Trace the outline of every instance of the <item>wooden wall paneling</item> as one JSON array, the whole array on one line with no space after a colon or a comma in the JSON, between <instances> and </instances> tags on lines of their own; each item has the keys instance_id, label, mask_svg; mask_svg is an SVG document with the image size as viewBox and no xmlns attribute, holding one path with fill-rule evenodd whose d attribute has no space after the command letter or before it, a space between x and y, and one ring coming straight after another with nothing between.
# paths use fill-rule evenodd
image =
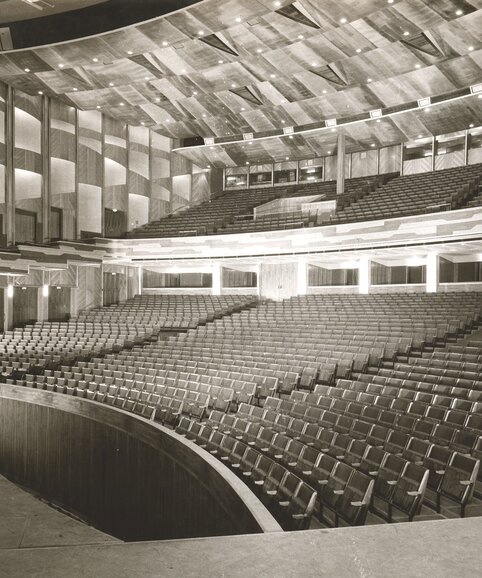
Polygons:
<instances>
[{"instance_id":1,"label":"wooden wall paneling","mask_svg":"<svg viewBox=\"0 0 482 578\"><path fill-rule=\"evenodd\" d=\"M77 283L77 287L75 291L75 301L76 311L102 306L102 273L100 267L88 266L78 266Z\"/></svg>"},{"instance_id":2,"label":"wooden wall paneling","mask_svg":"<svg viewBox=\"0 0 482 578\"><path fill-rule=\"evenodd\" d=\"M383 174L395 172L400 172L401 158L401 147L399 144L398 146L384 147L379 150L379 174Z\"/></svg>"},{"instance_id":3,"label":"wooden wall paneling","mask_svg":"<svg viewBox=\"0 0 482 578\"><path fill-rule=\"evenodd\" d=\"M259 284L261 297L270 299L279 300L285 299L294 296L298 294L298 262L294 263L262 263L260 267Z\"/></svg>"},{"instance_id":4,"label":"wooden wall paneling","mask_svg":"<svg viewBox=\"0 0 482 578\"><path fill-rule=\"evenodd\" d=\"M15 126L14 105L14 89L8 84L6 95L5 133L6 152L5 171L5 198L6 208L5 213L6 219L5 226L6 246L14 244L15 232L15 199L14 195L15 187L15 173L14 169L15 165L14 158Z\"/></svg>"},{"instance_id":5,"label":"wooden wall paneling","mask_svg":"<svg viewBox=\"0 0 482 578\"><path fill-rule=\"evenodd\" d=\"M71 293L72 289L70 287L54 286L50 286L49 290L48 305L48 317L49 321L65 321L70 318L71 304Z\"/></svg>"},{"instance_id":6,"label":"wooden wall paneling","mask_svg":"<svg viewBox=\"0 0 482 578\"><path fill-rule=\"evenodd\" d=\"M16 327L28 324L35 323L37 320L38 306L38 287L14 287L13 306L13 325Z\"/></svg>"},{"instance_id":7,"label":"wooden wall paneling","mask_svg":"<svg viewBox=\"0 0 482 578\"><path fill-rule=\"evenodd\" d=\"M57 503L101 530L127 541L188 538L281 530L277 524L246 487L224 466L206 452L168 430L120 410L78 398L1 384L0 389L0 470L8 479L30 488L50 501Z\"/></svg>"}]
</instances>

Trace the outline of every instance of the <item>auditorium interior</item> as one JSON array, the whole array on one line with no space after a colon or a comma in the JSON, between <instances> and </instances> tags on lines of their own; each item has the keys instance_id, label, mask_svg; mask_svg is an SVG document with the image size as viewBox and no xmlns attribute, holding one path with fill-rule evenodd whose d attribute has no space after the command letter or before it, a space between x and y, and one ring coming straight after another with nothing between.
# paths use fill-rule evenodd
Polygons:
<instances>
[{"instance_id":1,"label":"auditorium interior","mask_svg":"<svg viewBox=\"0 0 482 578\"><path fill-rule=\"evenodd\" d=\"M463 577L480 574L482 523L482 27L482 0L0 0L0 578L202 577Z\"/></svg>"}]
</instances>

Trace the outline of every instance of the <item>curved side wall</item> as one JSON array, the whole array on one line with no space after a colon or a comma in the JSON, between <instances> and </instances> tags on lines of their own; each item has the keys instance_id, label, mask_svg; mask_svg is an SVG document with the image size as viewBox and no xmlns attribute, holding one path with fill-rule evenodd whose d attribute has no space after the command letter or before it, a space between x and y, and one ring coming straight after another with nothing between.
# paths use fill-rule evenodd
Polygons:
<instances>
[{"instance_id":1,"label":"curved side wall","mask_svg":"<svg viewBox=\"0 0 482 578\"><path fill-rule=\"evenodd\" d=\"M171 539L251 533L280 530L279 526L250 490L229 470L214 458L174 432L123 411L75 397L0 384L0 472L13 482L26 486L52 502L60 505L105 532L127 541Z\"/></svg>"}]
</instances>

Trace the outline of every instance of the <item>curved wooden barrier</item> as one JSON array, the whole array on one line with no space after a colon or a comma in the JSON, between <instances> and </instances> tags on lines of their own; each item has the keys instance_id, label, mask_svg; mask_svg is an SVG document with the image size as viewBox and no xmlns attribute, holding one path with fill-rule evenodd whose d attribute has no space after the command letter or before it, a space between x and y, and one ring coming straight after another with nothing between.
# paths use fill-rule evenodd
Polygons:
<instances>
[{"instance_id":1,"label":"curved wooden barrier","mask_svg":"<svg viewBox=\"0 0 482 578\"><path fill-rule=\"evenodd\" d=\"M109 534L128 541L170 539L280 531L280 527L251 491L225 466L211 455L171 430L122 410L80 398L1 383L0 388L0 472L12 481L29 488Z\"/></svg>"}]
</instances>

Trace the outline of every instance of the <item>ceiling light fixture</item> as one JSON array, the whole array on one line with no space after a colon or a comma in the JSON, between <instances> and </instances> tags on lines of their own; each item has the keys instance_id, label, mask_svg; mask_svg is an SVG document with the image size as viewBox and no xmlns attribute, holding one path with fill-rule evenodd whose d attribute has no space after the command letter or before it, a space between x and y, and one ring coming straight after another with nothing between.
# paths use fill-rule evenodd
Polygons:
<instances>
[{"instance_id":1,"label":"ceiling light fixture","mask_svg":"<svg viewBox=\"0 0 482 578\"><path fill-rule=\"evenodd\" d=\"M457 9L459 10L456 10L455 14L458 16L459 16L463 15L463 11L461 9Z\"/></svg>"},{"instance_id":2,"label":"ceiling light fixture","mask_svg":"<svg viewBox=\"0 0 482 578\"><path fill-rule=\"evenodd\" d=\"M300 34L298 35L298 39L303 40L304 39L304 35Z\"/></svg>"},{"instance_id":3,"label":"ceiling light fixture","mask_svg":"<svg viewBox=\"0 0 482 578\"><path fill-rule=\"evenodd\" d=\"M201 36L205 35L204 34L204 32L205 31L202 30L198 31L198 35Z\"/></svg>"},{"instance_id":4,"label":"ceiling light fixture","mask_svg":"<svg viewBox=\"0 0 482 578\"><path fill-rule=\"evenodd\" d=\"M74 91L78 91L78 88L74 87L73 90Z\"/></svg>"},{"instance_id":5,"label":"ceiling light fixture","mask_svg":"<svg viewBox=\"0 0 482 578\"><path fill-rule=\"evenodd\" d=\"M468 49L468 51L473 51L474 50L474 46L469 46Z\"/></svg>"},{"instance_id":6,"label":"ceiling light fixture","mask_svg":"<svg viewBox=\"0 0 482 578\"><path fill-rule=\"evenodd\" d=\"M357 48L356 51L356 53L361 53L362 49L361 51L361 48Z\"/></svg>"},{"instance_id":7,"label":"ceiling light fixture","mask_svg":"<svg viewBox=\"0 0 482 578\"><path fill-rule=\"evenodd\" d=\"M256 51L257 53L261 53L262 52L262 48L258 48Z\"/></svg>"},{"instance_id":8,"label":"ceiling light fixture","mask_svg":"<svg viewBox=\"0 0 482 578\"><path fill-rule=\"evenodd\" d=\"M243 20L239 17L235 17L237 18L235 19L237 23L239 23Z\"/></svg>"},{"instance_id":9,"label":"ceiling light fixture","mask_svg":"<svg viewBox=\"0 0 482 578\"><path fill-rule=\"evenodd\" d=\"M99 109L102 107L99 105L97 105L96 108Z\"/></svg>"},{"instance_id":10,"label":"ceiling light fixture","mask_svg":"<svg viewBox=\"0 0 482 578\"><path fill-rule=\"evenodd\" d=\"M120 102L119 105L120 106L124 106L124 102Z\"/></svg>"},{"instance_id":11,"label":"ceiling light fixture","mask_svg":"<svg viewBox=\"0 0 482 578\"><path fill-rule=\"evenodd\" d=\"M133 51L132 50L128 50L127 53L128 55L132 55L133 53Z\"/></svg>"},{"instance_id":12,"label":"ceiling light fixture","mask_svg":"<svg viewBox=\"0 0 482 578\"><path fill-rule=\"evenodd\" d=\"M403 34L405 36L409 36L410 32L409 34L409 31L404 31Z\"/></svg>"},{"instance_id":13,"label":"ceiling light fixture","mask_svg":"<svg viewBox=\"0 0 482 578\"><path fill-rule=\"evenodd\" d=\"M58 66L59 68L63 68L64 66L64 64L63 63L59 63Z\"/></svg>"},{"instance_id":14,"label":"ceiling light fixture","mask_svg":"<svg viewBox=\"0 0 482 578\"><path fill-rule=\"evenodd\" d=\"M114 83L112 82L110 82L109 85L110 87L114 87Z\"/></svg>"},{"instance_id":15,"label":"ceiling light fixture","mask_svg":"<svg viewBox=\"0 0 482 578\"><path fill-rule=\"evenodd\" d=\"M343 17L340 19L340 23L343 24L347 23L347 18Z\"/></svg>"},{"instance_id":16,"label":"ceiling light fixture","mask_svg":"<svg viewBox=\"0 0 482 578\"><path fill-rule=\"evenodd\" d=\"M25 68L24 70L27 74L28 72L29 74L30 70L29 68Z\"/></svg>"},{"instance_id":17,"label":"ceiling light fixture","mask_svg":"<svg viewBox=\"0 0 482 578\"><path fill-rule=\"evenodd\" d=\"M167 41L163 41L162 44L162 46L166 46L164 47L168 46L169 43Z\"/></svg>"},{"instance_id":18,"label":"ceiling light fixture","mask_svg":"<svg viewBox=\"0 0 482 578\"><path fill-rule=\"evenodd\" d=\"M99 61L98 58L95 57L91 60L96 63Z\"/></svg>"},{"instance_id":19,"label":"ceiling light fixture","mask_svg":"<svg viewBox=\"0 0 482 578\"><path fill-rule=\"evenodd\" d=\"M39 90L38 93L39 95L43 95L43 91Z\"/></svg>"}]
</instances>

